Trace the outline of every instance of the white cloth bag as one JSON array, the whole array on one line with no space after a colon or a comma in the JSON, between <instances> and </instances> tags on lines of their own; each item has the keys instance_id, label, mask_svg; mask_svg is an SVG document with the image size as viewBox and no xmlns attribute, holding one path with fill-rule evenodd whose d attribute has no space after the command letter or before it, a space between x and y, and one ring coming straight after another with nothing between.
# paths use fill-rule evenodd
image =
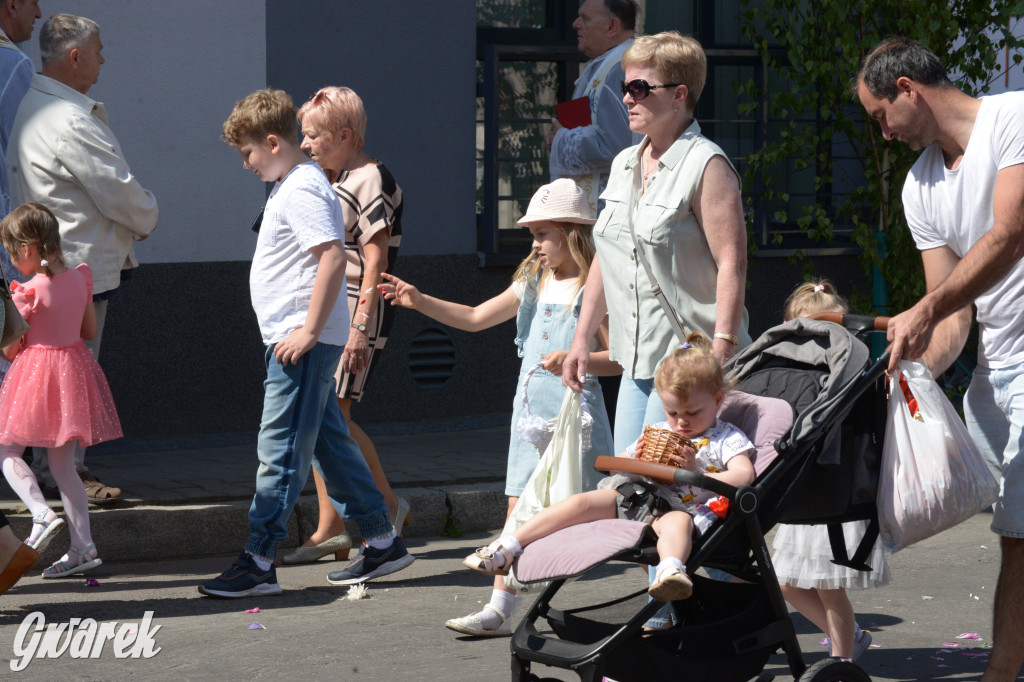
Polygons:
<instances>
[{"instance_id":1,"label":"white cloth bag","mask_svg":"<svg viewBox=\"0 0 1024 682\"><path fill-rule=\"evenodd\" d=\"M583 413L580 394L566 389L551 439L505 524L502 534L510 534L538 512L558 502L582 491L583 421ZM513 572L504 578L508 588L523 592L528 589L516 580ZM536 590L541 585L531 585L530 589Z\"/></svg>"},{"instance_id":2,"label":"white cloth bag","mask_svg":"<svg viewBox=\"0 0 1024 682\"><path fill-rule=\"evenodd\" d=\"M919 362L899 361L899 371L891 378L889 406L877 500L881 537L887 549L894 552L957 525L991 505L999 496L999 483L992 474L970 436L964 423L933 378L929 369ZM916 400L921 419L914 419L899 383L899 373L904 374L911 393Z\"/></svg>"}]
</instances>

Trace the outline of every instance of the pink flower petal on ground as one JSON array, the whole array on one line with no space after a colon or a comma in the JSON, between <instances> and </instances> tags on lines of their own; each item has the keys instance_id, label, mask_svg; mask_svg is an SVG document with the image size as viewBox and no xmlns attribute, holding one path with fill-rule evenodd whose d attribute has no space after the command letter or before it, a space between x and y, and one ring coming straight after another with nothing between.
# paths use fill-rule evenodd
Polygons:
<instances>
[{"instance_id":1,"label":"pink flower petal on ground","mask_svg":"<svg viewBox=\"0 0 1024 682\"><path fill-rule=\"evenodd\" d=\"M246 613L259 613L260 609L257 607L254 608L245 610Z\"/></svg>"},{"instance_id":2,"label":"pink flower petal on ground","mask_svg":"<svg viewBox=\"0 0 1024 682\"><path fill-rule=\"evenodd\" d=\"M979 633L964 632L956 636L955 639L980 639Z\"/></svg>"},{"instance_id":3,"label":"pink flower petal on ground","mask_svg":"<svg viewBox=\"0 0 1024 682\"><path fill-rule=\"evenodd\" d=\"M257 622L252 622L248 627L249 630L266 629L266 627L261 624Z\"/></svg>"},{"instance_id":4,"label":"pink flower petal on ground","mask_svg":"<svg viewBox=\"0 0 1024 682\"><path fill-rule=\"evenodd\" d=\"M952 648L956 648L960 646L958 643L955 643L947 642L942 644L943 647Z\"/></svg>"},{"instance_id":5,"label":"pink flower petal on ground","mask_svg":"<svg viewBox=\"0 0 1024 682\"><path fill-rule=\"evenodd\" d=\"M819 644L826 647L830 646L830 638L826 637L821 641L820 640Z\"/></svg>"},{"instance_id":6,"label":"pink flower petal on ground","mask_svg":"<svg viewBox=\"0 0 1024 682\"><path fill-rule=\"evenodd\" d=\"M99 581L96 580L92 578L86 578L85 585L87 587L99 586Z\"/></svg>"}]
</instances>

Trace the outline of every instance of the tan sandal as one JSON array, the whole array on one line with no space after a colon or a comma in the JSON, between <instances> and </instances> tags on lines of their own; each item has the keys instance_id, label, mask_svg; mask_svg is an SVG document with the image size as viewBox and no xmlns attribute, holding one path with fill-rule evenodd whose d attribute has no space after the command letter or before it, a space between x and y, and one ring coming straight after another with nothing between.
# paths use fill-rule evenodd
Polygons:
<instances>
[{"instance_id":1,"label":"tan sandal","mask_svg":"<svg viewBox=\"0 0 1024 682\"><path fill-rule=\"evenodd\" d=\"M669 566L657 572L655 580L648 589L649 596L656 601L667 602L682 600L689 598L693 590L693 583L689 576L676 566Z\"/></svg>"},{"instance_id":2,"label":"tan sandal","mask_svg":"<svg viewBox=\"0 0 1024 682\"><path fill-rule=\"evenodd\" d=\"M488 575L499 575L504 576L509 574L512 565L516 557L512 552L502 546L498 540L485 547L478 548L473 555L467 557L462 561L465 566L475 571ZM503 558L503 563L499 567L497 559L499 553Z\"/></svg>"},{"instance_id":3,"label":"tan sandal","mask_svg":"<svg viewBox=\"0 0 1024 682\"><path fill-rule=\"evenodd\" d=\"M87 497L89 502L94 504L101 505L114 503L120 501L122 494L121 489L104 485L90 472L85 471L78 472L86 491Z\"/></svg>"}]
</instances>

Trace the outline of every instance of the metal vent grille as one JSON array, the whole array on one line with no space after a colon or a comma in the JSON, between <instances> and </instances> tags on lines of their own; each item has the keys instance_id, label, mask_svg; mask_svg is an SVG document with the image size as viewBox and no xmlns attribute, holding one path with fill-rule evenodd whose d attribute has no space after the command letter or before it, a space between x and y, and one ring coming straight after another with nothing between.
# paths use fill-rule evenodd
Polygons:
<instances>
[{"instance_id":1,"label":"metal vent grille","mask_svg":"<svg viewBox=\"0 0 1024 682\"><path fill-rule=\"evenodd\" d=\"M409 367L412 378L417 385L430 389L439 389L444 387L453 376L456 363L455 343L451 335L444 328L428 326L416 333L411 342L409 354Z\"/></svg>"}]
</instances>

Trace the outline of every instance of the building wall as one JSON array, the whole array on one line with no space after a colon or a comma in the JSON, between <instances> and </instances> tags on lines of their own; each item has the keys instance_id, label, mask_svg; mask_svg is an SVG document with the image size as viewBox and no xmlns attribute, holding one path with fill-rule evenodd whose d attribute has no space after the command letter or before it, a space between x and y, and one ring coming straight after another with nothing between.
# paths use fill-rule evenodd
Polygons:
<instances>
[{"instance_id":1,"label":"building wall","mask_svg":"<svg viewBox=\"0 0 1024 682\"><path fill-rule=\"evenodd\" d=\"M152 436L256 429L261 409L264 354L248 295L248 267L256 237L248 228L270 188L241 167L239 154L220 140L221 125L238 99L261 87L283 88L300 104L323 84L352 86L364 99L368 113L367 151L387 163L406 193L406 209L399 272L431 289L471 302L483 293L500 291L507 276L475 267L475 8L472 3L446 2L444 38L422 28L437 23L436 4L405 0L390 3L389 12L403 21L385 22L377 2L219 0L215 3L193 0L164 3L117 0L43 2L44 19L61 11L90 17L100 24L106 62L90 96L104 103L134 174L159 199L160 219L156 233L136 247L141 266L111 302L100 358L112 387L127 435ZM510 403L503 389L500 401L486 390L481 399L464 378L452 378L453 390L442 398L411 383L404 356L385 357L374 400L391 406L367 417L400 420L507 410ZM517 365L508 328L458 340L459 367L494 362L499 376L514 384ZM411 312L401 316L393 342L414 335L425 318ZM391 387L403 386L403 408L396 413ZM506 354L487 357L499 338L510 348ZM38 61L37 35L22 47Z\"/></svg>"},{"instance_id":2,"label":"building wall","mask_svg":"<svg viewBox=\"0 0 1024 682\"><path fill-rule=\"evenodd\" d=\"M299 3L282 0L181 0L171 3L118 0L44 1L44 17L66 10L98 21L107 62L90 95L106 104L111 124L139 181L157 195L161 211L158 231L136 247L141 266L111 303L101 356L128 436L163 436L257 429L261 410L264 353L248 297L248 269L255 238L248 225L264 201L268 187L242 168L238 154L219 139L221 126L236 100L265 85L287 90L299 105L323 84L349 85L364 98L368 114L367 151L387 163L405 192L404 235L396 272L433 294L467 303L480 302L508 287L511 268L477 268L475 210L475 8L472 2L445 2L442 22L435 3L393 0L384 18L375 0L309 0ZM510 411L518 367L511 321L478 335L452 331L455 364L446 384L426 389L415 381L410 367L415 338L431 322L417 313L402 310L375 379L353 416L364 423L489 414ZM753 259L747 296L755 335L778 320L785 295L800 278L800 270L781 259ZM860 273L853 258L830 260L828 273L845 292ZM38 54L35 38L25 51Z\"/></svg>"}]
</instances>

